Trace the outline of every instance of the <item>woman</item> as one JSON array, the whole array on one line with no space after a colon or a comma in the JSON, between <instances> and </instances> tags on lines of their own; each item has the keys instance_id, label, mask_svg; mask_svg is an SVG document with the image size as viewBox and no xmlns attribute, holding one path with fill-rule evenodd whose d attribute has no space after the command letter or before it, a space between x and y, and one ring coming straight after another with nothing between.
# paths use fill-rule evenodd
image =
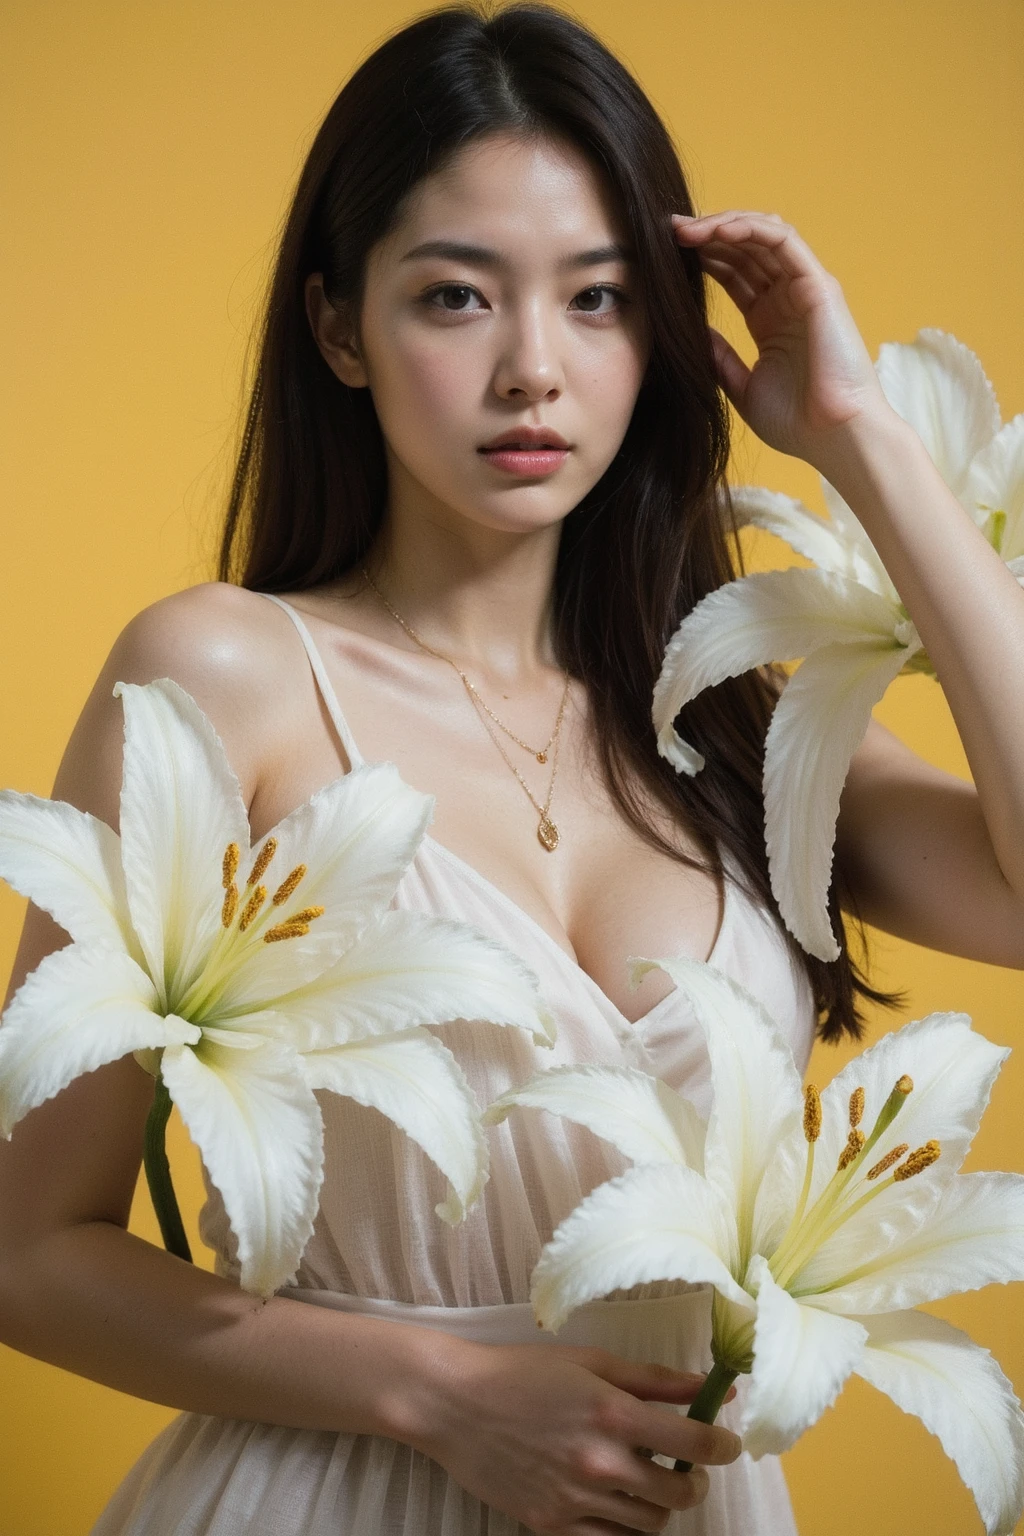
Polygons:
<instances>
[{"instance_id":1,"label":"woman","mask_svg":"<svg viewBox=\"0 0 1024 1536\"><path fill-rule=\"evenodd\" d=\"M727 212L696 219L668 134L630 75L584 28L541 6L512 6L488 20L462 6L431 13L387 40L345 85L312 146L283 236L222 553L221 577L147 607L120 634L71 738L53 793L117 826L122 720L112 683L173 676L212 718L242 783L255 836L360 758L394 760L408 783L437 797L432 831L394 900L472 922L506 940L536 971L558 1018L560 1060L633 1061L699 1098L707 1079L683 1003L660 972L627 991L626 955L683 953L712 960L766 1000L805 1066L819 1016L828 1038L856 1029L855 994L872 994L845 954L831 966L798 952L780 925L765 871L759 765L774 693L765 676L727 683L687 709L681 726L709 763L695 780L680 779L656 753L649 704L665 644L684 613L731 574L715 499L728 454L724 392L763 439L825 472L868 527L933 658L974 767L978 791L928 767L875 726L855 758L843 800L833 905L919 942L1004 965L1024 966L1024 732L1016 706L1024 679L1024 597L946 489L915 436L888 408L838 286L792 229L772 214ZM540 1245L579 1198L620 1168L604 1142L550 1116L518 1116L491 1131L491 1182L461 1228L442 1226L434 1168L372 1111L325 1096L328 1148L320 1214L294 1289L262 1305L237 1288L230 1235L213 1189L201 1220L219 1267L209 1276L125 1232L153 1083L129 1057L86 1076L29 1115L0 1153L4 1342L110 1385L187 1410L150 1447L94 1527L95 1534L415 1533L792 1532L792 1519L778 1465L737 1455L734 1402L710 1430L678 1416L706 1365L708 1294L666 1282L580 1311L555 1342L536 1339L526 1298ZM546 1065L526 1039L456 1021L444 1029L482 1104ZM739 305L760 352L751 372L706 324L704 272ZM8 994L66 935L34 907L29 911ZM649 1452L698 1463L689 1475L652 1460Z\"/></svg>"}]
</instances>

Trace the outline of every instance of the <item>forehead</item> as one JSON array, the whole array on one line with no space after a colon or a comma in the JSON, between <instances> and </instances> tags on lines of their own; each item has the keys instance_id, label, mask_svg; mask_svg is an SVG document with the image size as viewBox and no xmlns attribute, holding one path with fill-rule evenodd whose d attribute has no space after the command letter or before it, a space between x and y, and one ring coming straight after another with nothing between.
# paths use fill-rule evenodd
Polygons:
<instances>
[{"instance_id":1,"label":"forehead","mask_svg":"<svg viewBox=\"0 0 1024 1536\"><path fill-rule=\"evenodd\" d=\"M502 253L512 262L558 264L559 257L589 247L628 243L627 233L607 183L581 151L566 141L493 135L474 141L458 151L444 167L419 183L411 193L397 225L379 253L388 264L410 265L407 254L417 246L440 240L484 246Z\"/></svg>"}]
</instances>

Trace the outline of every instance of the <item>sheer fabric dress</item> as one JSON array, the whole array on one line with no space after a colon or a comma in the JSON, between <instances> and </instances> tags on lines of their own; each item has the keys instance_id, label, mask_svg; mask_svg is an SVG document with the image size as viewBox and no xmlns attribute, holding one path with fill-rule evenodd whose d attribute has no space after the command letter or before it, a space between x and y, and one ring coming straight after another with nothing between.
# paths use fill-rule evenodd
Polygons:
<instances>
[{"instance_id":1,"label":"sheer fabric dress","mask_svg":"<svg viewBox=\"0 0 1024 1536\"><path fill-rule=\"evenodd\" d=\"M326 1132L325 1171L316 1226L289 1294L300 1301L444 1328L485 1342L596 1344L629 1358L708 1370L711 1290L675 1282L650 1283L583 1306L555 1336L537 1329L528 1300L531 1270L555 1227L592 1188L631 1166L619 1152L584 1128L542 1111L522 1109L488 1131L492 1170L480 1200L462 1224L449 1228L433 1211L446 1192L443 1179L419 1148L379 1113L333 1094L320 1093ZM465 1491L439 1464L402 1443L379 1436L313 1431L183 1412L150 1444L112 1496L89 1536L526 1536L528 1528ZM481 1106L544 1068L570 1062L626 1063L661 1077L708 1111L707 1060L686 1000L673 990L635 1023L628 1021L590 976L521 908L464 860L427 835L391 904L467 922L507 943L534 969L559 1027L555 1049L537 1048L526 1031L458 1019L434 1031L455 1053ZM784 1029L802 1073L814 1041L815 1016L810 988L772 922L728 879L723 916L709 960L760 998ZM782 1469L774 1457L754 1462L745 1454L732 1466L710 1469L711 1492L700 1508L671 1516L668 1536L796 1536ZM260 594L279 604L294 622L341 744L353 766L363 763L311 635L297 610L276 595ZM208 1182L199 1225L221 1275L238 1279L233 1240L218 1193ZM740 1377L737 1397L718 1421L736 1427L746 1382Z\"/></svg>"}]
</instances>

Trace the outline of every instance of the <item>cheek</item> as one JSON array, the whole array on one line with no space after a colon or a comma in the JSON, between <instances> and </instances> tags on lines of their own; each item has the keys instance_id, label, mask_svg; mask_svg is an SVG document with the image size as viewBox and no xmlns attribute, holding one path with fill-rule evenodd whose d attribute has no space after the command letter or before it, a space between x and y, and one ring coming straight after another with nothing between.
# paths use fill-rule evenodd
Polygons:
<instances>
[{"instance_id":1,"label":"cheek","mask_svg":"<svg viewBox=\"0 0 1024 1536\"><path fill-rule=\"evenodd\" d=\"M432 343L432 339L393 338L381 365L371 374L371 389L382 430L396 452L404 458L410 450L427 448L432 456L443 456L446 440L458 444L464 436L473 441L472 417L479 414L479 390L474 363L467 350Z\"/></svg>"}]
</instances>

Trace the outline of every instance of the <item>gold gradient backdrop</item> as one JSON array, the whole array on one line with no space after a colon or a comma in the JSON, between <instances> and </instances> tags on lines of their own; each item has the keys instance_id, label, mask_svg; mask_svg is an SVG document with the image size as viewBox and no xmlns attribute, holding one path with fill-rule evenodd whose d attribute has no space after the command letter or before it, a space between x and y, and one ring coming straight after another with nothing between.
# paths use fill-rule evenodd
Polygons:
<instances>
[{"instance_id":1,"label":"gold gradient backdrop","mask_svg":"<svg viewBox=\"0 0 1024 1536\"><path fill-rule=\"evenodd\" d=\"M116 634L135 612L164 594L209 578L235 425L245 345L280 220L311 136L342 81L384 34L419 12L400 0L174 1L155 6L119 0L9 0L0 17L5 225L2 256L4 469L0 695L0 784L47 795L69 731ZM1020 300L1024 183L1019 84L1024 56L1022 0L865 0L842 6L815 1L581 0L578 12L634 70L677 137L701 210L743 206L782 213L840 279L873 355L883 340L909 341L924 324L950 330L980 355L1007 418L1024 408L1024 328ZM117 1481L172 1413L0 1348L0 1536L83 1536ZM961 1536L982 1529L972 1502L934 1438L856 1380L785 1460L803 1536L900 1532L902 1536ZM967 1010L988 1037L1016 1047L1024 1020L1022 975L935 954L878 936L872 950L878 981L909 989L908 1018L939 1008ZM964 756L939 690L923 678L897 682L878 714L921 754L966 777ZM996 1287L934 1308L994 1351L1019 1390L1024 1384L1021 1290ZM1021 1169L1024 1051L1006 1065L967 1167ZM734 476L798 494L821 509L815 474L740 434ZM171 1153L193 1233L201 1192L196 1155L176 1122ZM0 886L0 978L6 985L25 903ZM818 1048L811 1074L826 1081L850 1053ZM144 1188L136 1200L133 1229L156 1240ZM786 550L765 539L755 558L790 564ZM719 323L749 356L725 299ZM874 1019L873 1038L894 1021Z\"/></svg>"}]
</instances>

